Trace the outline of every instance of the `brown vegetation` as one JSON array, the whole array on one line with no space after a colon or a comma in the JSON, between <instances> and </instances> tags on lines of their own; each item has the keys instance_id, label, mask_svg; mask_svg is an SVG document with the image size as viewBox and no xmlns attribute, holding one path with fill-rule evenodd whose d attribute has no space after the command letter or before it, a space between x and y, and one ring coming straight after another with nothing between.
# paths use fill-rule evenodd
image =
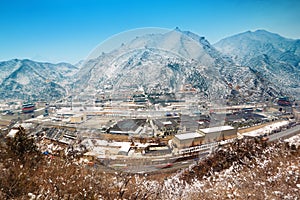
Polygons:
<instances>
[{"instance_id":1,"label":"brown vegetation","mask_svg":"<svg viewBox=\"0 0 300 200\"><path fill-rule=\"evenodd\" d=\"M44 155L37 151L34 142L21 131L14 139L9 139L1 143L0 154L0 199L271 199L292 199L299 198L300 188L300 172L299 149L289 149L282 143L271 144L267 148L265 143L257 141L242 141L220 148L212 155L205 159L199 161L197 165L181 172L168 175L145 175L137 175L118 172L111 173L104 172L102 167L96 165L92 166L81 165L75 160Z\"/></svg>"}]
</instances>

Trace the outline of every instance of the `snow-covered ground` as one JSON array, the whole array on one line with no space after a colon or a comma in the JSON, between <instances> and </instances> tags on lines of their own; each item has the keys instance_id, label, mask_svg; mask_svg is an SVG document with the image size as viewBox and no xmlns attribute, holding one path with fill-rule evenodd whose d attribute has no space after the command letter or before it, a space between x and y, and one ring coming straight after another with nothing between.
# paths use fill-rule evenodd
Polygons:
<instances>
[{"instance_id":1,"label":"snow-covered ground","mask_svg":"<svg viewBox=\"0 0 300 200\"><path fill-rule=\"evenodd\" d=\"M300 135L296 135L292 137L284 140L286 142L290 145L288 146L293 146L294 145L296 149L297 147L297 150L300 145Z\"/></svg>"},{"instance_id":2,"label":"snow-covered ground","mask_svg":"<svg viewBox=\"0 0 300 200\"><path fill-rule=\"evenodd\" d=\"M248 132L247 132L242 135L252 137L256 137L264 135L268 135L272 133L272 131L278 130L282 127L286 126L291 122L287 121L279 121L281 122L276 122L269 125L263 127L256 130L255 130Z\"/></svg>"}]
</instances>

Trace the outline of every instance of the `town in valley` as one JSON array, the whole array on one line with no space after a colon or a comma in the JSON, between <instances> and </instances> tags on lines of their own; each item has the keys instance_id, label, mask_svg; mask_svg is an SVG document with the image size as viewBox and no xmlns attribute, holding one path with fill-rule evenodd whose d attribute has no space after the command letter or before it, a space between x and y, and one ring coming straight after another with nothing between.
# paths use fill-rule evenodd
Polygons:
<instances>
[{"instance_id":1,"label":"town in valley","mask_svg":"<svg viewBox=\"0 0 300 200\"><path fill-rule=\"evenodd\" d=\"M39 101L34 102L16 101L2 101L0 105L1 113L1 134L7 137L13 137L23 127L29 136L35 138L41 151L47 156L78 155L78 163L92 166L100 165L115 170L120 170L135 173L148 173L164 169L181 169L210 154L218 147L241 139L252 138L265 142L291 136L299 131L300 113L298 102L287 97L281 97L262 102L248 102L231 105L229 101L225 104L218 101L207 102L198 98L197 92L188 84L176 94L152 93L148 94L141 90L130 93L130 91L123 91L118 95L110 89L100 92L89 98L72 95L55 102ZM291 129L296 129L284 136L284 132Z\"/></svg>"}]
</instances>

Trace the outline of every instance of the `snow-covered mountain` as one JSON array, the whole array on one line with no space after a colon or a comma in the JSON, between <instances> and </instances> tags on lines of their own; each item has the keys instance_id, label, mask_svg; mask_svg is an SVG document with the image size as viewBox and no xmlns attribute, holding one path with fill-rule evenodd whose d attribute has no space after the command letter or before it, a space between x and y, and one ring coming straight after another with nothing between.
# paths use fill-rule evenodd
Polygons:
<instances>
[{"instance_id":1,"label":"snow-covered mountain","mask_svg":"<svg viewBox=\"0 0 300 200\"><path fill-rule=\"evenodd\" d=\"M279 61L286 62L294 66L300 66L300 40L287 39L277 34L273 33L263 30L258 30L253 32L249 31L235 35L226 38L221 40L214 45L215 48L224 54L228 55L238 64L243 65L253 58L265 54Z\"/></svg>"},{"instance_id":2,"label":"snow-covered mountain","mask_svg":"<svg viewBox=\"0 0 300 200\"><path fill-rule=\"evenodd\" d=\"M281 91L292 96L300 96L300 40L287 39L277 34L271 33L264 30L258 30L254 32L249 31L226 38L216 43L214 47L224 54L231 58L240 65L249 67L250 69L260 77L280 88Z\"/></svg>"},{"instance_id":3,"label":"snow-covered mountain","mask_svg":"<svg viewBox=\"0 0 300 200\"><path fill-rule=\"evenodd\" d=\"M275 96L281 94L280 88L271 82L267 83L251 69L247 66L243 67L236 65L230 56L223 55L210 44L205 38L188 31L182 31L177 28L175 30L162 34L149 34L138 37L126 44L122 44L120 47L109 53L103 53L96 58L85 61L78 74L75 88L79 89L84 93L88 92L95 93L108 85L112 85L115 90L124 89L137 89L142 87L144 91L148 91L154 88L175 92L181 89L185 85L191 84L198 92L204 96L211 98L229 98L227 97L240 98L246 100L260 99L264 96Z\"/></svg>"},{"instance_id":4,"label":"snow-covered mountain","mask_svg":"<svg viewBox=\"0 0 300 200\"><path fill-rule=\"evenodd\" d=\"M172 31L165 34L153 34L141 36L136 38L127 44L124 44L117 49L107 54L103 54L94 59L88 60L84 63L79 73L77 84L83 89L93 91L101 89L106 85L113 85L114 89L135 89L142 88L146 90L154 87L167 88L171 91L178 90L183 84L195 83L200 90L207 88L209 84L205 79L205 74L201 71L209 70L209 67L215 65L214 61L201 44L182 34L177 31ZM204 67L199 68L200 65Z\"/></svg>"},{"instance_id":5,"label":"snow-covered mountain","mask_svg":"<svg viewBox=\"0 0 300 200\"><path fill-rule=\"evenodd\" d=\"M198 92L199 96L212 99L229 99L235 101L245 101L260 100L281 95L300 96L300 40L293 40L284 38L276 34L261 30L242 33L222 40L213 46L205 38L188 31L182 31L177 28L169 32L141 35L126 43L121 43L119 47L107 53L103 53L83 61L76 66L65 63L56 64L36 62L29 60L12 60L0 63L0 98L39 99L59 99L63 97L69 92L73 92L77 95L93 95L108 89L117 92L127 90L133 91L142 89L147 92L155 91L168 92L176 92L189 85Z\"/></svg>"},{"instance_id":6,"label":"snow-covered mountain","mask_svg":"<svg viewBox=\"0 0 300 200\"><path fill-rule=\"evenodd\" d=\"M153 89L162 91L175 92L180 90L186 85L190 84L199 92L204 96L217 97L224 97L230 92L230 88L226 86L220 73L221 67L232 65L233 63L223 58L217 50L204 38L190 32L184 32L177 29L166 33L152 34L148 34L137 37L128 43L122 45L118 48L109 53L99 55L97 58L85 61L78 74L77 86L73 88L81 89L85 94L88 91L94 93L104 88L108 85L112 86L114 90L135 89L143 88L147 93Z\"/></svg>"},{"instance_id":7,"label":"snow-covered mountain","mask_svg":"<svg viewBox=\"0 0 300 200\"><path fill-rule=\"evenodd\" d=\"M67 63L60 63L56 64L37 62L31 60L25 59L23 60L16 59L7 61L0 62L0 99L26 99L24 100L40 99L54 100L65 96L66 92L66 85L70 83L72 75L78 70L75 66Z\"/></svg>"}]
</instances>

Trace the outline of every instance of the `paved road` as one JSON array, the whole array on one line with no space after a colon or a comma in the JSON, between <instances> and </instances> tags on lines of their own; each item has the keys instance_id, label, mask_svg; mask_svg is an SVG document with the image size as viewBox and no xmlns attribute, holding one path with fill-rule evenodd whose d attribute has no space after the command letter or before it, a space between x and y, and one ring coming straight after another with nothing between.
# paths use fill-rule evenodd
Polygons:
<instances>
[{"instance_id":1,"label":"paved road","mask_svg":"<svg viewBox=\"0 0 300 200\"><path fill-rule=\"evenodd\" d=\"M277 140L281 138L285 138L290 137L292 136L300 133L300 125L293 127L284 131L267 136L269 137L269 141L273 141Z\"/></svg>"},{"instance_id":2,"label":"paved road","mask_svg":"<svg viewBox=\"0 0 300 200\"><path fill-rule=\"evenodd\" d=\"M123 171L129 172L132 173L139 173L162 172L175 171L181 169L189 167L190 165L195 163L196 160L206 157L209 153L209 149L206 149L208 150L200 153L202 154L197 153L189 158L185 157L169 157L158 159L155 158L146 160L142 160L138 161L138 160L133 161L131 160L127 160L123 162L117 161L111 161L109 167Z\"/></svg>"}]
</instances>

